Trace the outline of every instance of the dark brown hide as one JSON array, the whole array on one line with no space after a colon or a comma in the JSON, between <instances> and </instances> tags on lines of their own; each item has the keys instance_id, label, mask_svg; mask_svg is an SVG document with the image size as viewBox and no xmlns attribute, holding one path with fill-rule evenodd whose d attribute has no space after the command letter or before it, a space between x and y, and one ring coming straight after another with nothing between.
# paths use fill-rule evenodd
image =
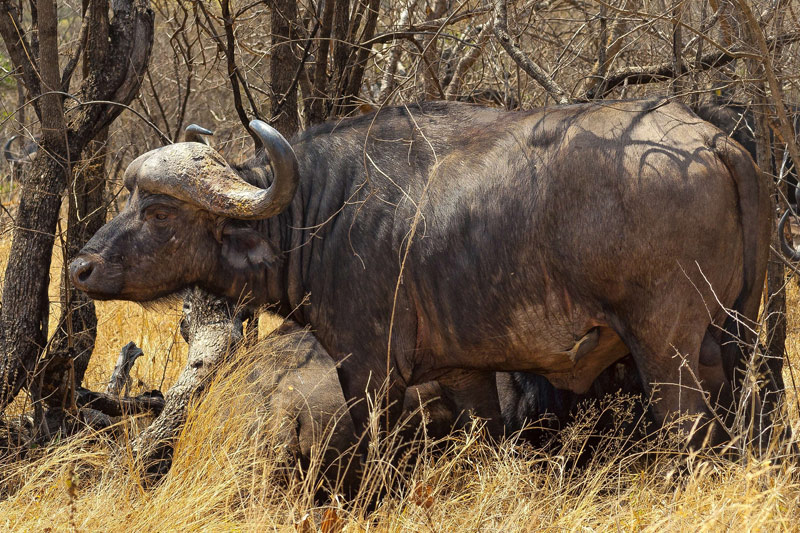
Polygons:
<instances>
[{"instance_id":1,"label":"dark brown hide","mask_svg":"<svg viewBox=\"0 0 800 533\"><path fill-rule=\"evenodd\" d=\"M678 103L650 100L592 103L512 113L452 102L402 106L313 128L292 141L301 177L297 193L287 211L261 222L233 220L169 197L168 191L150 192L132 176L132 202L87 244L85 253L99 271L75 283L95 297L146 300L196 283L215 294L236 299L248 294L255 304L274 304L281 314L311 328L320 344L338 364L344 398L355 401L350 410L357 430L367 423L367 393L376 399L389 369L388 405L399 406L407 386L435 379L445 384L455 402L481 397L479 416L498 417L499 409L493 371L525 371L542 375L559 387L583 393L602 370L630 351L647 389L659 386L653 411L659 422L678 412L708 415L697 379L712 396L728 406L735 347L710 350L700 363L701 342L716 344L734 331L724 307L754 320L766 266L771 222L768 189L745 149ZM233 170L255 185L262 181L267 163L261 156ZM186 161L185 174L202 180L201 162ZM140 258L135 265L121 260L125 256ZM138 176L143 185L153 176Z\"/></svg>"}]
</instances>

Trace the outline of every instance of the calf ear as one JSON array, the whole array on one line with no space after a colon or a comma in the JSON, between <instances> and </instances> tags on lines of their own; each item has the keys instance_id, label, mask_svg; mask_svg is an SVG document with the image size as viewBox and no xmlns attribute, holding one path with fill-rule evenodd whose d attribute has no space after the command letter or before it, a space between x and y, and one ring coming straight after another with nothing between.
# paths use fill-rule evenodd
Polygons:
<instances>
[{"instance_id":1,"label":"calf ear","mask_svg":"<svg viewBox=\"0 0 800 533\"><path fill-rule=\"evenodd\" d=\"M278 262L278 257L272 246L261 233L250 227L237 225L234 221L225 221L219 233L219 238L222 244L222 254L224 259L234 268L238 270L259 269L272 267Z\"/></svg>"}]
</instances>

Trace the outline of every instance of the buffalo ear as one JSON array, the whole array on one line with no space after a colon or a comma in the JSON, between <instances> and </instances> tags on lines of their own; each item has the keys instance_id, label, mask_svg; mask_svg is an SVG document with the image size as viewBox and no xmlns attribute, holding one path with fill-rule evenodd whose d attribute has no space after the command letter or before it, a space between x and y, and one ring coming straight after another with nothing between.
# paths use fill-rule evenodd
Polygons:
<instances>
[{"instance_id":1,"label":"buffalo ear","mask_svg":"<svg viewBox=\"0 0 800 533\"><path fill-rule=\"evenodd\" d=\"M226 221L220 229L219 238L222 244L222 256L232 267L238 270L259 269L272 267L278 263L278 257L272 246L261 233L248 226L241 226L232 221Z\"/></svg>"}]
</instances>

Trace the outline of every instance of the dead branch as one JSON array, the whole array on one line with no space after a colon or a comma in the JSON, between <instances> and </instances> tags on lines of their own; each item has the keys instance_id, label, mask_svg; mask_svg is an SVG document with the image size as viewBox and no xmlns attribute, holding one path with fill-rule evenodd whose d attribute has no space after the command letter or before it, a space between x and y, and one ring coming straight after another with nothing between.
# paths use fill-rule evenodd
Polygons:
<instances>
[{"instance_id":1,"label":"dead branch","mask_svg":"<svg viewBox=\"0 0 800 533\"><path fill-rule=\"evenodd\" d=\"M696 71L702 71L720 67L740 58L750 58L752 54L744 52L743 47L737 47L730 52L718 51L706 54L698 61L691 65L682 62L680 70L676 70L674 59L662 63L640 66L629 66L612 73L593 89L588 91L582 98L589 100L605 98L615 88L622 85L645 84L673 79L691 70ZM783 45L800 41L800 32L794 32L764 42L769 47Z\"/></svg>"},{"instance_id":2,"label":"dead branch","mask_svg":"<svg viewBox=\"0 0 800 533\"><path fill-rule=\"evenodd\" d=\"M490 37L493 31L494 21L490 19L482 28L476 39L476 46L470 49L458 62L451 80L446 89L446 100L452 100L456 99L463 84L463 78L466 73L477 60Z\"/></svg>"},{"instance_id":3,"label":"dead branch","mask_svg":"<svg viewBox=\"0 0 800 533\"><path fill-rule=\"evenodd\" d=\"M505 0L495 0L494 7L494 33L501 45L517 64L529 75L533 78L560 104L566 104L571 102L565 90L558 85L549 74L548 74L537 64L523 53L519 46L513 43L512 39L508 32L507 23L507 6Z\"/></svg>"},{"instance_id":4,"label":"dead branch","mask_svg":"<svg viewBox=\"0 0 800 533\"><path fill-rule=\"evenodd\" d=\"M120 396L129 383L131 370L137 358L143 355L143 351L131 341L122 348L113 372L106 389L106 394L114 396Z\"/></svg>"},{"instance_id":5,"label":"dead branch","mask_svg":"<svg viewBox=\"0 0 800 533\"><path fill-rule=\"evenodd\" d=\"M153 481L168 470L173 444L185 422L190 401L202 392L225 358L234 351L243 338L243 326L241 317L226 300L211 295L199 289L192 289L184 300L184 318L181 324L181 333L189 345L187 364L176 382L168 391L160 414L132 443L133 455L143 465L149 480Z\"/></svg>"},{"instance_id":6,"label":"dead branch","mask_svg":"<svg viewBox=\"0 0 800 533\"><path fill-rule=\"evenodd\" d=\"M271 44L270 77L272 98L271 96L270 123L287 138L293 135L298 131L300 122L297 106L297 96L296 81L299 77L302 62L297 57L294 50L294 37L296 33L295 27L297 23L297 8L295 0L273 0L270 21Z\"/></svg>"},{"instance_id":7,"label":"dead branch","mask_svg":"<svg viewBox=\"0 0 800 533\"><path fill-rule=\"evenodd\" d=\"M235 109L240 121L244 125L246 130L250 120L244 110L241 97L240 84L248 99L254 117L260 119L255 102L249 90L249 86L236 65L235 54L235 42L233 32L233 20L230 13L230 5L229 0L222 0L221 6L225 38L225 43L214 29L212 18L202 1L197 3L206 20L208 27L208 33L216 43L218 48L225 56L229 81L231 85Z\"/></svg>"},{"instance_id":8,"label":"dead branch","mask_svg":"<svg viewBox=\"0 0 800 533\"><path fill-rule=\"evenodd\" d=\"M400 29L379 34L374 37L363 42L360 46L370 47L376 44L385 43L400 39L406 39L421 34L425 34L439 31L444 25L453 24L483 14L490 12L490 7L469 11L451 16L434 19ZM405 25L401 21L400 26ZM412 10L413 4L410 8Z\"/></svg>"},{"instance_id":9,"label":"dead branch","mask_svg":"<svg viewBox=\"0 0 800 533\"><path fill-rule=\"evenodd\" d=\"M76 391L76 404L78 408L90 408L101 412L109 416L126 416L135 414L150 413L157 415L162 412L166 402L160 391L155 390L141 394L135 397L122 397L93 391L79 387Z\"/></svg>"}]
</instances>

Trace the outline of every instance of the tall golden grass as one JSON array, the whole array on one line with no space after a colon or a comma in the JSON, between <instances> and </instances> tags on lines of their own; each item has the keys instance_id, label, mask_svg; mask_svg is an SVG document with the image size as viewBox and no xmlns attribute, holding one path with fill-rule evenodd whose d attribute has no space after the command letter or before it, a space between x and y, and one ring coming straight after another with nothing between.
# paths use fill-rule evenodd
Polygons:
<instances>
[{"instance_id":1,"label":"tall golden grass","mask_svg":"<svg viewBox=\"0 0 800 533\"><path fill-rule=\"evenodd\" d=\"M753 531L800 530L800 476L794 460L749 456L735 460L697 454L686 457L675 453L670 442L654 439L633 453L621 451L618 436L611 434L597 445L598 452L588 463L577 467L576 460L599 409L622 410L622 402L612 399L605 405L586 409L581 419L561 435L562 452L543 452L511 438L499 443L485 440L479 423L436 444L422 438L409 454L396 434L385 438L371 453L362 490L349 501L337 497L323 504L313 498L322 480L286 466L283 444L277 439L262 390L249 383L247 365L241 365L212 383L205 398L192 406L188 422L177 443L172 469L158 486L144 490L138 472L131 467L130 441L146 420L121 420L112 430L99 433L88 431L68 441L30 452L28 459L0 464L0 530L15 531L353 531ZM134 391L168 387L177 378L187 351L177 331L180 309L146 310L132 303L98 303L99 328L97 346L86 380L88 387L100 388L110 374L120 347L132 339L146 351L134 368ZM787 419L796 432L800 418L792 377L800 340L797 290L793 282L789 287L787 391ZM53 321L57 320L61 260L57 251L52 274ZM0 240L0 260L7 255L10 237Z\"/></svg>"}]
</instances>

